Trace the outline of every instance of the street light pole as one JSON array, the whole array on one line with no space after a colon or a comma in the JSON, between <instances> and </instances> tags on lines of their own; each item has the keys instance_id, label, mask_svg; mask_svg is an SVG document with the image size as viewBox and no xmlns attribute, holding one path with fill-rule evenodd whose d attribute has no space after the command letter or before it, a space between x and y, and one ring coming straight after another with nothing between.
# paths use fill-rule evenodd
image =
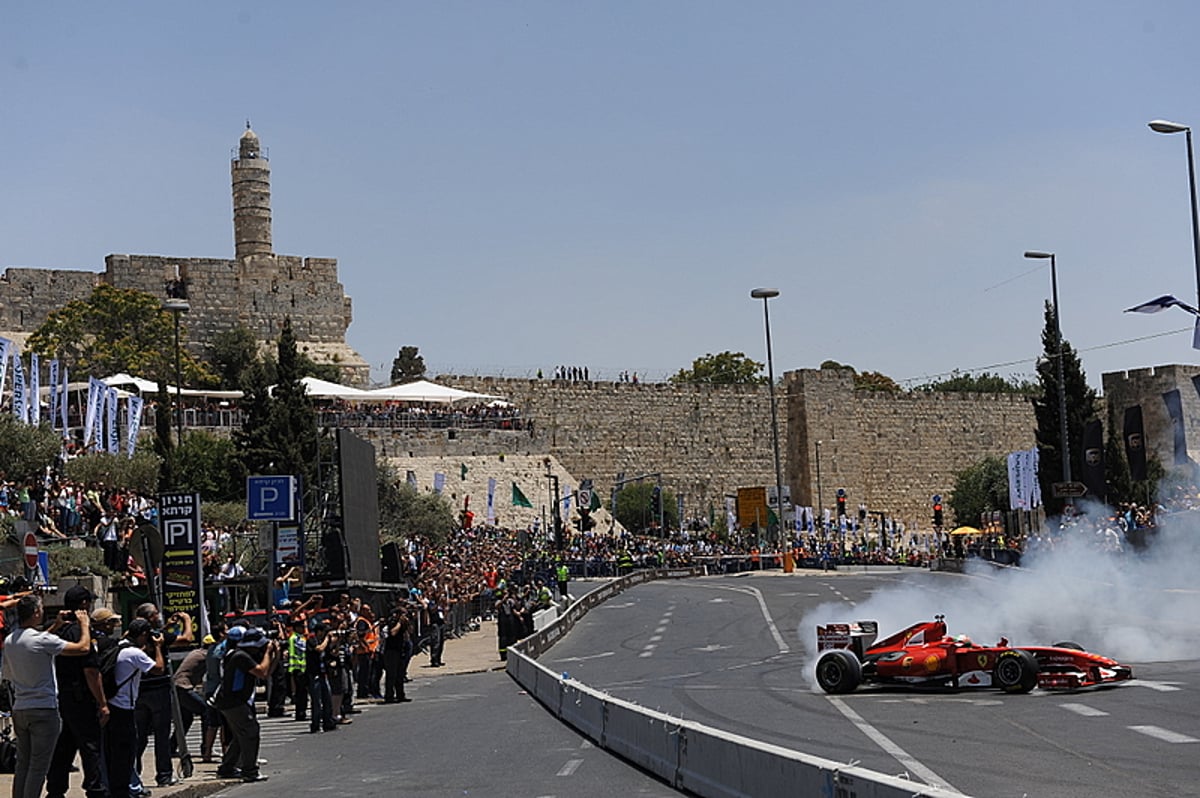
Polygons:
<instances>
[{"instance_id":1,"label":"street light pole","mask_svg":"<svg viewBox=\"0 0 1200 798\"><path fill-rule=\"evenodd\" d=\"M177 446L182 446L183 428L183 417L181 397L182 369L180 334L180 320L181 314L190 311L190 306L185 298L171 297L164 301L162 307L174 315L174 348L176 388L174 399L175 416L177 439Z\"/></svg>"},{"instance_id":2,"label":"street light pole","mask_svg":"<svg viewBox=\"0 0 1200 798\"><path fill-rule=\"evenodd\" d=\"M1200 307L1200 212L1198 214L1195 170L1191 127L1164 120L1154 120L1147 124L1153 131L1165 134L1184 132L1186 137L1191 208L1191 215L1193 239L1193 250L1197 284L1197 306Z\"/></svg>"},{"instance_id":3,"label":"street light pole","mask_svg":"<svg viewBox=\"0 0 1200 798\"><path fill-rule=\"evenodd\" d=\"M768 288L755 288L750 293L751 298L763 300L767 358L774 461L774 467L776 479L778 518L777 517L776 539L771 542L777 542L785 523L784 503L777 412L775 396L775 383L773 373L772 351L768 304L769 299L778 296L780 292L776 289Z\"/></svg>"},{"instance_id":4,"label":"street light pole","mask_svg":"<svg viewBox=\"0 0 1200 798\"><path fill-rule=\"evenodd\" d=\"M1064 374L1063 339L1061 329L1057 284L1055 253L1036 251L1025 251L1024 256L1030 259L1050 259L1052 282L1052 303L1055 326L1057 374L1061 441L1062 469L1062 478L1064 482L1071 482L1072 478L1067 421L1067 407Z\"/></svg>"},{"instance_id":5,"label":"street light pole","mask_svg":"<svg viewBox=\"0 0 1200 798\"><path fill-rule=\"evenodd\" d=\"M814 520L815 525L820 523L822 543L825 539L826 533L823 516L822 498L823 494L822 490L821 469L821 451L822 441L817 439L815 447L816 452L817 504L816 510L817 516Z\"/></svg>"}]
</instances>

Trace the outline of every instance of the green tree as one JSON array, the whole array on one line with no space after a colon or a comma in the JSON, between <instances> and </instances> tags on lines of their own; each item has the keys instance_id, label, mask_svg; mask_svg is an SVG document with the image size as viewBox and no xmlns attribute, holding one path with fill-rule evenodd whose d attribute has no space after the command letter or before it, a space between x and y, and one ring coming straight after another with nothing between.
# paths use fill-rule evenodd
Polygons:
<instances>
[{"instance_id":1,"label":"green tree","mask_svg":"<svg viewBox=\"0 0 1200 798\"><path fill-rule=\"evenodd\" d=\"M855 375L854 382L854 389L859 390L876 391L888 393L900 393L902 388L890 377L878 372L863 372Z\"/></svg>"},{"instance_id":2,"label":"green tree","mask_svg":"<svg viewBox=\"0 0 1200 798\"><path fill-rule=\"evenodd\" d=\"M221 388L231 390L240 390L244 373L259 359L258 344L254 334L245 327L240 326L231 330L220 332L215 335L209 348L209 357L219 375Z\"/></svg>"},{"instance_id":3,"label":"green tree","mask_svg":"<svg viewBox=\"0 0 1200 798\"><path fill-rule=\"evenodd\" d=\"M245 475L278 474L300 476L306 486L315 485L316 465L319 454L315 411L301 381L304 375L289 317L284 322L278 344L277 371L275 385L268 384L266 367L262 364L248 370L245 380L243 402L244 422L241 430L235 431L234 440Z\"/></svg>"},{"instance_id":4,"label":"green tree","mask_svg":"<svg viewBox=\"0 0 1200 798\"><path fill-rule=\"evenodd\" d=\"M198 492L205 502L239 501L245 499L245 475L238 457L237 447L231 439L216 436L201 430L193 430L185 434L182 445L177 449L176 476L178 485L183 486L190 492Z\"/></svg>"},{"instance_id":5,"label":"green tree","mask_svg":"<svg viewBox=\"0 0 1200 798\"><path fill-rule=\"evenodd\" d=\"M131 489L146 494L153 494L159 487L160 458L155 453L144 448L138 448L132 458L123 454L93 453L80 456L68 461L65 467L66 476L73 481L84 483L99 482Z\"/></svg>"},{"instance_id":6,"label":"green tree","mask_svg":"<svg viewBox=\"0 0 1200 798\"><path fill-rule=\"evenodd\" d=\"M1007 511L1009 498L1007 464L1000 457L988 457L958 474L948 502L957 525L979 526L981 516L996 510Z\"/></svg>"},{"instance_id":7,"label":"green tree","mask_svg":"<svg viewBox=\"0 0 1200 798\"><path fill-rule=\"evenodd\" d=\"M976 374L962 373L955 371L948 378L931 382L917 387L916 391L931 392L985 393L992 394L998 393L1028 395L1035 395L1040 387L1035 382L1014 376L1007 378L987 372Z\"/></svg>"},{"instance_id":8,"label":"green tree","mask_svg":"<svg viewBox=\"0 0 1200 798\"><path fill-rule=\"evenodd\" d=\"M382 543L397 542L420 535L430 539L435 546L445 543L456 528L455 509L446 496L434 493L420 493L416 488L397 478L393 469L381 461L378 466L378 498L380 518L380 538Z\"/></svg>"},{"instance_id":9,"label":"green tree","mask_svg":"<svg viewBox=\"0 0 1200 798\"><path fill-rule=\"evenodd\" d=\"M616 494L616 509L610 509L617 521L628 530L636 532L649 529L658 524L658 515L652 512L652 500L655 484L650 482L635 482L624 485ZM677 529L679 525L676 497L664 487L662 491L662 500L663 522L667 529Z\"/></svg>"},{"instance_id":10,"label":"green tree","mask_svg":"<svg viewBox=\"0 0 1200 798\"><path fill-rule=\"evenodd\" d=\"M10 411L6 410L0 414L0 473L15 482L44 472L46 467L52 465L62 448L62 437L46 424L35 426L17 421Z\"/></svg>"},{"instance_id":11,"label":"green tree","mask_svg":"<svg viewBox=\"0 0 1200 798\"><path fill-rule=\"evenodd\" d=\"M397 356L393 362L390 375L390 381L393 385L413 382L424 378L426 374L426 368L423 358L419 353L418 348L413 346L405 346L400 348Z\"/></svg>"},{"instance_id":12,"label":"green tree","mask_svg":"<svg viewBox=\"0 0 1200 798\"><path fill-rule=\"evenodd\" d=\"M1039 451L1039 481L1046 513L1050 516L1060 515L1066 500L1053 496L1052 484L1062 481L1063 463L1057 361L1058 354L1055 333L1055 318L1052 303L1045 302L1045 323L1042 334L1043 354L1037 365L1037 373L1040 390L1033 400L1036 423L1035 436ZM1068 341L1062 343L1063 373L1067 411L1067 437L1073 479L1081 475L1083 431L1087 423L1098 415L1098 402L1095 390L1088 386L1080 360Z\"/></svg>"},{"instance_id":13,"label":"green tree","mask_svg":"<svg viewBox=\"0 0 1200 798\"><path fill-rule=\"evenodd\" d=\"M161 301L152 295L132 289L122 289L101 282L87 299L74 300L49 314L47 320L29 337L28 348L44 356L61 358L76 374L85 373L101 376L124 372L157 380L175 381L174 352L174 318L162 309ZM184 350L180 355L184 385L210 385L215 383L215 374ZM181 329L181 344L185 337Z\"/></svg>"},{"instance_id":14,"label":"green tree","mask_svg":"<svg viewBox=\"0 0 1200 798\"><path fill-rule=\"evenodd\" d=\"M682 369L668 380L676 384L765 384L768 379L760 374L765 365L747 357L744 353L726 351L715 355L709 354L694 360L691 369Z\"/></svg>"}]
</instances>

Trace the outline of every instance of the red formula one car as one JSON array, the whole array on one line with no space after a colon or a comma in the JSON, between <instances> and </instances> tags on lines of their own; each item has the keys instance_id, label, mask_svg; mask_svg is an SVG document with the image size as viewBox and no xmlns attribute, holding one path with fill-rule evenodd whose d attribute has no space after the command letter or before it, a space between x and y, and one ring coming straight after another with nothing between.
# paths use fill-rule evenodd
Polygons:
<instances>
[{"instance_id":1,"label":"red formula one car","mask_svg":"<svg viewBox=\"0 0 1200 798\"><path fill-rule=\"evenodd\" d=\"M1063 642L1043 647L1012 647L1003 637L996 646L978 646L965 636L949 637L943 616L937 615L933 621L919 622L876 643L878 628L876 621L831 624L817 627L818 653L816 676L820 687L828 693L848 693L865 683L907 686L931 686L961 688L997 688L1007 693L1026 693L1035 688L1069 690L1118 682L1134 678L1131 668L1107 657L1085 651L1075 643Z\"/></svg>"}]
</instances>

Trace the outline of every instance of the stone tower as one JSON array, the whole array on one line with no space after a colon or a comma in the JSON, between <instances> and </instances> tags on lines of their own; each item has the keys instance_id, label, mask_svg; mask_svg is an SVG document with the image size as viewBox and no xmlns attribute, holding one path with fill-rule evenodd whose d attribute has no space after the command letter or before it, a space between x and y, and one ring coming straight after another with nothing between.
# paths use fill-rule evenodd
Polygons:
<instances>
[{"instance_id":1,"label":"stone tower","mask_svg":"<svg viewBox=\"0 0 1200 798\"><path fill-rule=\"evenodd\" d=\"M231 166L235 243L235 257L239 260L252 255L271 255L272 251L269 160L263 152L258 138L247 123L247 128L241 137L237 154L232 159Z\"/></svg>"}]
</instances>

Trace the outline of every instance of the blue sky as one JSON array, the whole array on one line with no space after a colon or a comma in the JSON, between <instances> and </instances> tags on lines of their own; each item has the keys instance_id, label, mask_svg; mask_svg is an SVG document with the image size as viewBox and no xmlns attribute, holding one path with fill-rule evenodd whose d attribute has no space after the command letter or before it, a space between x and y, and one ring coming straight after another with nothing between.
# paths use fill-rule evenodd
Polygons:
<instances>
[{"instance_id":1,"label":"blue sky","mask_svg":"<svg viewBox=\"0 0 1200 798\"><path fill-rule=\"evenodd\" d=\"M271 155L275 250L282 254L336 258L355 313L347 338L383 380L399 347L418 345L432 371L522 376L570 363L607 378L623 370L662 378L706 353L732 350L765 360L762 308L747 295L756 286L778 287L771 314L776 372L835 360L911 383L958 369L1030 374L1040 347L1042 301L1050 296L1048 265L1021 257L1027 248L1057 252L1064 334L1080 352L1092 384L1105 372L1195 360L1187 316L1176 309L1153 316L1122 314L1124 308L1164 293L1196 299L1184 137L1153 134L1145 122L1161 117L1200 126L1196 83L1200 5L1188 2L825 3L725 2L63 3L11 1L0 7L0 265L101 270L106 253L233 257L228 159L248 117Z\"/></svg>"}]
</instances>

